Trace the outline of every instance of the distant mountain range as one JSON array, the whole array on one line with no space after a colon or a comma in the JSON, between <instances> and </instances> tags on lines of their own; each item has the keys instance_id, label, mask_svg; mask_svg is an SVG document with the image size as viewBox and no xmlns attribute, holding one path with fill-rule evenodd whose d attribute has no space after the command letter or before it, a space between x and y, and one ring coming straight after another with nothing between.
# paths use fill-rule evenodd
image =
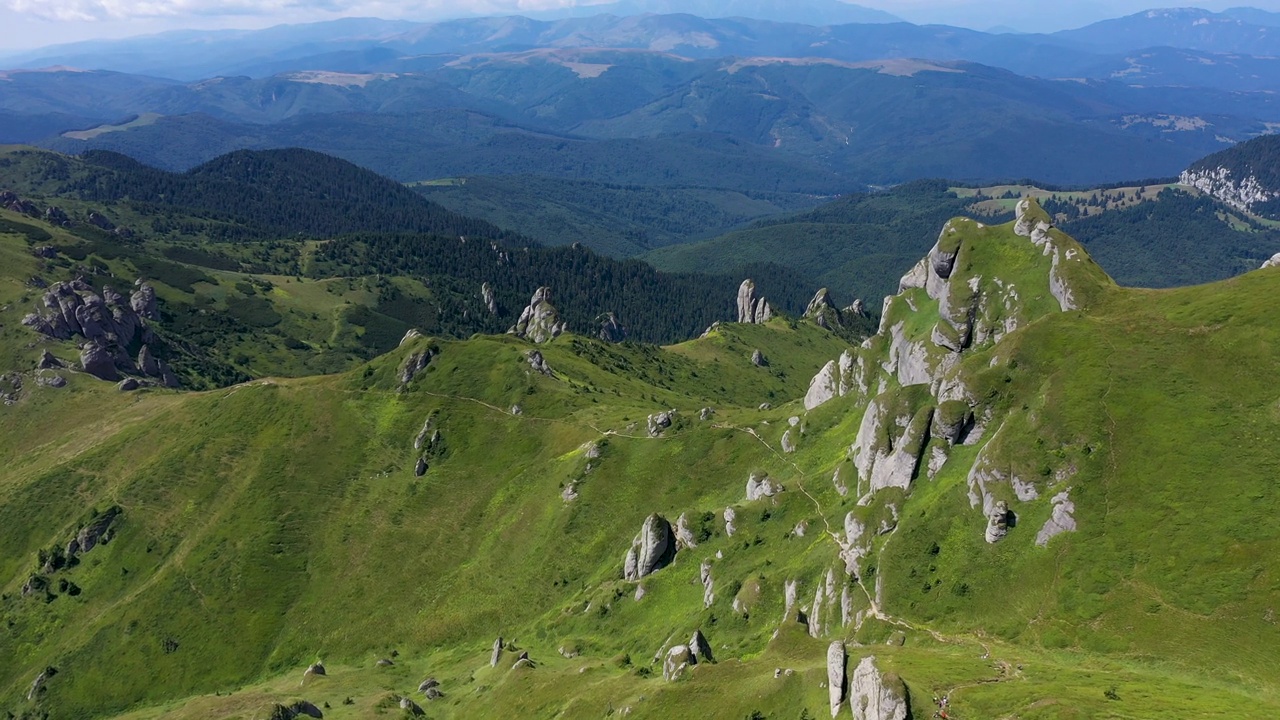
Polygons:
<instances>
[{"instance_id":1,"label":"distant mountain range","mask_svg":"<svg viewBox=\"0 0 1280 720\"><path fill-rule=\"evenodd\" d=\"M736 57L819 57L848 61L899 58L972 61L1038 77L1113 77L1130 83L1278 88L1276 75L1201 57L1199 66L1170 58L1145 75L1125 74L1127 59L1153 48L1173 48L1216 55L1280 57L1280 15L1250 8L1217 13L1196 9L1151 11L1050 35L987 33L946 26L913 25L884 14L831 0L811 0L796 4L772 0L683 4L664 0L589 6L561 12L575 17L486 17L431 23L358 19L278 27L257 31L177 32L125 40L77 43L38 50L0 59L0 67L36 68L54 66L101 69L186 80L235 75L261 77L294 70L349 70L354 64L404 72L431 65L430 55L514 52L542 48L640 49L667 52L690 58Z\"/></svg>"},{"instance_id":2,"label":"distant mountain range","mask_svg":"<svg viewBox=\"0 0 1280 720\"><path fill-rule=\"evenodd\" d=\"M1182 88L1142 88L1106 81L1036 80L982 65L901 60L864 62L764 58L691 60L660 52L631 50L537 50L502 54L431 57L436 68L413 73L294 72L260 79L237 77L185 83L112 73L10 72L0 111L14 117L36 115L63 124L42 138L31 138L28 124L0 142L33 142L69 153L91 148L113 149L168 169L184 169L236 149L298 146L332 153L403 181L483 174L529 174L613 183L720 187L733 190L827 194L924 177L975 179L1035 177L1058 183L1095 183L1135 177L1173 176L1199 157L1263 133L1280 121L1280 96Z\"/></svg>"}]
</instances>

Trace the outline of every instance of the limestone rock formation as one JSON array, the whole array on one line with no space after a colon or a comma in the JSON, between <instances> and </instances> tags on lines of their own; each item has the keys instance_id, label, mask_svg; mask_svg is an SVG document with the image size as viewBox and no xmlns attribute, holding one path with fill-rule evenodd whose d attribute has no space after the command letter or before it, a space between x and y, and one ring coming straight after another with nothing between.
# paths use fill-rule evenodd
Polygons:
<instances>
[{"instance_id":1,"label":"limestone rock formation","mask_svg":"<svg viewBox=\"0 0 1280 720\"><path fill-rule=\"evenodd\" d=\"M666 519L655 513L647 517L626 556L624 563L624 580L637 581L669 565L675 556L677 550L672 527Z\"/></svg>"},{"instance_id":2,"label":"limestone rock formation","mask_svg":"<svg viewBox=\"0 0 1280 720\"><path fill-rule=\"evenodd\" d=\"M729 507L724 510L723 516L725 523L725 532L728 537L733 537L737 530L736 521L736 512L733 507Z\"/></svg>"},{"instance_id":3,"label":"limestone rock formation","mask_svg":"<svg viewBox=\"0 0 1280 720\"><path fill-rule=\"evenodd\" d=\"M1278 254L1273 255L1269 260L1265 261L1261 267L1261 269L1266 269L1274 267L1280 267L1280 253L1276 253Z\"/></svg>"},{"instance_id":4,"label":"limestone rock formation","mask_svg":"<svg viewBox=\"0 0 1280 720\"><path fill-rule=\"evenodd\" d=\"M544 358L541 352L537 350L531 350L526 353L526 359L531 368L536 372L549 377L553 376L553 372L551 368Z\"/></svg>"},{"instance_id":5,"label":"limestone rock formation","mask_svg":"<svg viewBox=\"0 0 1280 720\"><path fill-rule=\"evenodd\" d=\"M1181 184L1191 186L1243 212L1253 212L1256 206L1280 197L1277 193L1271 192L1253 175L1236 176L1229 168L1222 167L1183 171L1178 179Z\"/></svg>"},{"instance_id":6,"label":"limestone rock formation","mask_svg":"<svg viewBox=\"0 0 1280 720\"><path fill-rule=\"evenodd\" d=\"M135 284L137 288L130 298L131 309L141 317L152 320L159 320L159 313L155 290L150 284L139 281Z\"/></svg>"},{"instance_id":7,"label":"limestone rock formation","mask_svg":"<svg viewBox=\"0 0 1280 720\"><path fill-rule=\"evenodd\" d=\"M496 296L491 286L488 282L483 282L481 289L481 299L486 309L490 315L498 315L498 308L496 300Z\"/></svg>"},{"instance_id":8,"label":"limestone rock formation","mask_svg":"<svg viewBox=\"0 0 1280 720\"><path fill-rule=\"evenodd\" d=\"M56 369L64 367L63 363L46 350L43 350L36 364L37 369Z\"/></svg>"},{"instance_id":9,"label":"limestone rock formation","mask_svg":"<svg viewBox=\"0 0 1280 720\"><path fill-rule=\"evenodd\" d=\"M874 655L863 658L850 677L848 694L855 720L905 720L909 717L910 708L905 684L895 676L883 676L876 665Z\"/></svg>"},{"instance_id":10,"label":"limestone rock formation","mask_svg":"<svg viewBox=\"0 0 1280 720\"><path fill-rule=\"evenodd\" d=\"M687 513L682 513L677 520L675 528L675 537L678 549L684 549L693 548L697 546L696 538L688 525L688 520Z\"/></svg>"},{"instance_id":11,"label":"limestone rock formation","mask_svg":"<svg viewBox=\"0 0 1280 720\"><path fill-rule=\"evenodd\" d=\"M493 644L490 661L490 667L496 667L501 657L503 649L503 639L500 635Z\"/></svg>"},{"instance_id":12,"label":"limestone rock formation","mask_svg":"<svg viewBox=\"0 0 1280 720\"><path fill-rule=\"evenodd\" d=\"M110 353L105 346L96 341L89 341L82 346L80 356L80 365L85 372L100 379L115 382L120 380L120 374Z\"/></svg>"},{"instance_id":13,"label":"limestone rock formation","mask_svg":"<svg viewBox=\"0 0 1280 720\"><path fill-rule=\"evenodd\" d=\"M533 294L529 305L523 310L517 323L508 332L538 344L546 343L566 331L566 324L560 321L556 310L550 301L551 288L541 287Z\"/></svg>"},{"instance_id":14,"label":"limestone rock formation","mask_svg":"<svg viewBox=\"0 0 1280 720\"><path fill-rule=\"evenodd\" d=\"M988 522L985 533L986 542L990 544L994 544L1008 535L1008 526L1009 508L1005 501L1001 500L996 502L988 518Z\"/></svg>"},{"instance_id":15,"label":"limestone rock formation","mask_svg":"<svg viewBox=\"0 0 1280 720\"><path fill-rule=\"evenodd\" d=\"M397 347L403 347L413 341L418 339L424 337L420 331L415 328L410 328L402 338Z\"/></svg>"},{"instance_id":16,"label":"limestone rock formation","mask_svg":"<svg viewBox=\"0 0 1280 720\"><path fill-rule=\"evenodd\" d=\"M766 299L756 295L756 287L754 281L747 279L740 286L737 299L738 322L749 324L763 324L773 317L773 311Z\"/></svg>"},{"instance_id":17,"label":"limestone rock formation","mask_svg":"<svg viewBox=\"0 0 1280 720\"><path fill-rule=\"evenodd\" d=\"M597 318L597 320L600 324L600 329L598 333L598 337L605 342L616 343L620 343L625 341L627 337L627 331L619 322L617 318L613 312L609 312Z\"/></svg>"},{"instance_id":18,"label":"limestone rock formation","mask_svg":"<svg viewBox=\"0 0 1280 720\"><path fill-rule=\"evenodd\" d=\"M746 487L746 497L747 501L754 501L772 497L783 491L782 486L774 482L768 475L761 473L752 473L747 482Z\"/></svg>"},{"instance_id":19,"label":"limestone rock formation","mask_svg":"<svg viewBox=\"0 0 1280 720\"><path fill-rule=\"evenodd\" d=\"M793 428L784 432L780 442L783 452L788 454L795 452L797 448L796 441L793 436L793 432L798 435L797 429Z\"/></svg>"},{"instance_id":20,"label":"limestone rock formation","mask_svg":"<svg viewBox=\"0 0 1280 720\"><path fill-rule=\"evenodd\" d=\"M755 349L752 353L751 358L751 363L757 367L768 367L768 361L759 349Z\"/></svg>"},{"instance_id":21,"label":"limestone rock formation","mask_svg":"<svg viewBox=\"0 0 1280 720\"><path fill-rule=\"evenodd\" d=\"M711 573L712 566L711 561L708 559L703 561L700 567L700 580L704 590L704 608L709 608L714 601L715 596L714 589L714 580Z\"/></svg>"},{"instance_id":22,"label":"limestone rock formation","mask_svg":"<svg viewBox=\"0 0 1280 720\"><path fill-rule=\"evenodd\" d=\"M688 646L678 645L669 650L664 660L663 667L663 679L669 682L678 678L688 666L696 662Z\"/></svg>"},{"instance_id":23,"label":"limestone rock formation","mask_svg":"<svg viewBox=\"0 0 1280 720\"><path fill-rule=\"evenodd\" d=\"M432 347L423 350L412 352L406 358L402 366L399 379L402 390L406 387L426 368L437 353L437 348Z\"/></svg>"},{"instance_id":24,"label":"limestone rock formation","mask_svg":"<svg viewBox=\"0 0 1280 720\"><path fill-rule=\"evenodd\" d=\"M714 662L711 645L700 629L694 632L689 642L688 646L694 663L703 663Z\"/></svg>"},{"instance_id":25,"label":"limestone rock formation","mask_svg":"<svg viewBox=\"0 0 1280 720\"><path fill-rule=\"evenodd\" d=\"M865 411L854 446L854 461L862 481L868 483L871 493L891 487L909 490L919 471L921 458L929 439L929 431L934 410L930 405L911 413L911 406L892 396L882 396L873 400Z\"/></svg>"},{"instance_id":26,"label":"limestone rock formation","mask_svg":"<svg viewBox=\"0 0 1280 720\"><path fill-rule=\"evenodd\" d=\"M828 646L827 657L827 685L829 693L830 708L832 717L837 717L844 702L846 687L846 666L847 660L845 647L842 641L834 641Z\"/></svg>"},{"instance_id":27,"label":"limestone rock formation","mask_svg":"<svg viewBox=\"0 0 1280 720\"><path fill-rule=\"evenodd\" d=\"M1043 547L1054 537L1065 532L1075 531L1077 526L1073 515L1075 507L1069 496L1070 488L1051 498L1052 510L1051 517L1047 520L1038 533L1036 539L1036 544Z\"/></svg>"},{"instance_id":28,"label":"limestone rock formation","mask_svg":"<svg viewBox=\"0 0 1280 720\"><path fill-rule=\"evenodd\" d=\"M803 401L806 410L812 410L830 401L839 395L840 379L837 362L833 360L828 362L813 379Z\"/></svg>"},{"instance_id":29,"label":"limestone rock formation","mask_svg":"<svg viewBox=\"0 0 1280 720\"><path fill-rule=\"evenodd\" d=\"M647 417L647 429L649 437L656 438L673 425L677 412L674 408L670 410L650 415Z\"/></svg>"}]
</instances>

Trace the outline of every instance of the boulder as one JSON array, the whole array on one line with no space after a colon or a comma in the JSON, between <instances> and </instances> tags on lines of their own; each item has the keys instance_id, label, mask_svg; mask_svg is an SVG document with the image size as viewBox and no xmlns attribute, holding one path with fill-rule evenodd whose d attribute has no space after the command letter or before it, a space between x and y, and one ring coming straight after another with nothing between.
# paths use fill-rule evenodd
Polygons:
<instances>
[{"instance_id":1,"label":"boulder","mask_svg":"<svg viewBox=\"0 0 1280 720\"><path fill-rule=\"evenodd\" d=\"M663 678L667 681L672 681L678 678L688 666L696 662L688 646L678 645L668 651L663 664Z\"/></svg>"},{"instance_id":2,"label":"boulder","mask_svg":"<svg viewBox=\"0 0 1280 720\"><path fill-rule=\"evenodd\" d=\"M429 677L422 682L418 687L418 691L424 693L431 689L440 687L440 683L435 677Z\"/></svg>"},{"instance_id":3,"label":"boulder","mask_svg":"<svg viewBox=\"0 0 1280 720\"><path fill-rule=\"evenodd\" d=\"M796 432L795 428L785 431L781 439L781 446L784 453L792 453L796 451L797 446L792 434Z\"/></svg>"},{"instance_id":4,"label":"boulder","mask_svg":"<svg viewBox=\"0 0 1280 720\"><path fill-rule=\"evenodd\" d=\"M425 457L420 457L416 462L414 471L415 477L423 477L429 468L429 464Z\"/></svg>"},{"instance_id":5,"label":"boulder","mask_svg":"<svg viewBox=\"0 0 1280 720\"><path fill-rule=\"evenodd\" d=\"M105 216L95 211L91 211L88 216L88 223L93 226L103 230L110 231L115 229L116 225Z\"/></svg>"},{"instance_id":6,"label":"boulder","mask_svg":"<svg viewBox=\"0 0 1280 720\"><path fill-rule=\"evenodd\" d=\"M700 410L699 417L701 421L707 421L711 419L715 412L713 408L709 407L705 407Z\"/></svg>"},{"instance_id":7,"label":"boulder","mask_svg":"<svg viewBox=\"0 0 1280 720\"><path fill-rule=\"evenodd\" d=\"M1262 264L1261 269L1264 269L1276 267L1280 267L1280 253L1277 253L1268 260Z\"/></svg>"},{"instance_id":8,"label":"boulder","mask_svg":"<svg viewBox=\"0 0 1280 720\"><path fill-rule=\"evenodd\" d=\"M391 660L386 658L381 658L375 662L375 666L380 667L391 667L396 664Z\"/></svg>"},{"instance_id":9,"label":"boulder","mask_svg":"<svg viewBox=\"0 0 1280 720\"><path fill-rule=\"evenodd\" d=\"M688 647L694 663L714 662L712 653L712 649L707 639L700 629L695 631L691 637Z\"/></svg>"},{"instance_id":10,"label":"boulder","mask_svg":"<svg viewBox=\"0 0 1280 720\"><path fill-rule=\"evenodd\" d=\"M399 703L399 707L404 711L413 716L421 716L425 714L421 707L408 697L402 697Z\"/></svg>"},{"instance_id":11,"label":"boulder","mask_svg":"<svg viewBox=\"0 0 1280 720\"><path fill-rule=\"evenodd\" d=\"M1005 501L1001 500L996 502L988 518L988 522L985 533L986 543L993 544L1007 536L1008 530L1009 508Z\"/></svg>"},{"instance_id":12,"label":"boulder","mask_svg":"<svg viewBox=\"0 0 1280 720\"><path fill-rule=\"evenodd\" d=\"M733 507L729 507L724 510L723 516L725 523L725 532L728 537L732 537L735 533L737 529L736 524L736 512Z\"/></svg>"},{"instance_id":13,"label":"boulder","mask_svg":"<svg viewBox=\"0 0 1280 720\"><path fill-rule=\"evenodd\" d=\"M624 563L624 580L637 581L665 567L671 563L676 553L676 546L671 525L666 519L657 514L651 514L644 522L640 532L635 538Z\"/></svg>"},{"instance_id":14,"label":"boulder","mask_svg":"<svg viewBox=\"0 0 1280 720\"><path fill-rule=\"evenodd\" d=\"M130 296L130 308L138 315L143 318L155 320L159 319L158 305L154 288L146 283L142 283L137 286L137 290Z\"/></svg>"},{"instance_id":15,"label":"boulder","mask_svg":"<svg viewBox=\"0 0 1280 720\"><path fill-rule=\"evenodd\" d=\"M550 302L551 290L546 287L540 287L533 295L529 304L522 312L515 326L510 329L509 333L541 345L564 333L567 325L559 320L557 311Z\"/></svg>"},{"instance_id":16,"label":"boulder","mask_svg":"<svg viewBox=\"0 0 1280 720\"><path fill-rule=\"evenodd\" d=\"M425 698L429 701L433 701L444 697L444 693L440 691L438 687L428 687L424 692Z\"/></svg>"},{"instance_id":17,"label":"boulder","mask_svg":"<svg viewBox=\"0 0 1280 720\"><path fill-rule=\"evenodd\" d=\"M751 358L751 363L757 367L768 367L768 361L759 349L755 349L752 353Z\"/></svg>"},{"instance_id":18,"label":"boulder","mask_svg":"<svg viewBox=\"0 0 1280 720\"><path fill-rule=\"evenodd\" d=\"M676 410L671 410L662 412L648 416L647 421L647 428L649 437L655 438L661 435L664 431L672 426L676 415Z\"/></svg>"},{"instance_id":19,"label":"boulder","mask_svg":"<svg viewBox=\"0 0 1280 720\"><path fill-rule=\"evenodd\" d=\"M906 720L909 716L909 701L905 684L895 676L883 676L876 666L874 656L864 657L854 671L850 679L848 695L855 720Z\"/></svg>"},{"instance_id":20,"label":"boulder","mask_svg":"<svg viewBox=\"0 0 1280 720\"><path fill-rule=\"evenodd\" d=\"M56 374L49 374L45 375L41 375L36 379L39 386L57 389L66 387L67 381L63 376Z\"/></svg>"},{"instance_id":21,"label":"boulder","mask_svg":"<svg viewBox=\"0 0 1280 720\"><path fill-rule=\"evenodd\" d=\"M747 482L746 487L746 497L747 501L754 501L775 496L777 494L783 491L783 488L765 474L761 473L752 473Z\"/></svg>"},{"instance_id":22,"label":"boulder","mask_svg":"<svg viewBox=\"0 0 1280 720\"><path fill-rule=\"evenodd\" d=\"M36 364L37 369L56 369L64 367L63 363L46 350L43 350Z\"/></svg>"},{"instance_id":23,"label":"boulder","mask_svg":"<svg viewBox=\"0 0 1280 720\"><path fill-rule=\"evenodd\" d=\"M141 384L137 379L130 377L121 380L117 387L120 392L129 392L134 391L140 388Z\"/></svg>"},{"instance_id":24,"label":"boulder","mask_svg":"<svg viewBox=\"0 0 1280 720\"><path fill-rule=\"evenodd\" d=\"M80 363L83 370L87 373L100 379L114 382L120 380L120 374L109 351L102 345L95 341L90 341L82 347L80 355Z\"/></svg>"},{"instance_id":25,"label":"boulder","mask_svg":"<svg viewBox=\"0 0 1280 720\"><path fill-rule=\"evenodd\" d=\"M303 682L310 678L326 676L326 670L322 663L317 662L312 664L304 671Z\"/></svg>"},{"instance_id":26,"label":"boulder","mask_svg":"<svg viewBox=\"0 0 1280 720\"><path fill-rule=\"evenodd\" d=\"M427 348L427 349L410 353L406 358L401 370L400 377L400 382L402 389L413 381L417 375L423 371L429 364L436 354L436 348Z\"/></svg>"},{"instance_id":27,"label":"boulder","mask_svg":"<svg viewBox=\"0 0 1280 720\"><path fill-rule=\"evenodd\" d=\"M844 702L846 686L846 666L847 660L845 647L842 641L834 641L828 646L827 657L827 684L831 714L833 718L837 716Z\"/></svg>"},{"instance_id":28,"label":"boulder","mask_svg":"<svg viewBox=\"0 0 1280 720\"><path fill-rule=\"evenodd\" d=\"M714 582L711 572L711 561L708 559L703 561L700 567L700 580L704 589L704 608L708 608L713 604L715 596L714 591Z\"/></svg>"}]
</instances>

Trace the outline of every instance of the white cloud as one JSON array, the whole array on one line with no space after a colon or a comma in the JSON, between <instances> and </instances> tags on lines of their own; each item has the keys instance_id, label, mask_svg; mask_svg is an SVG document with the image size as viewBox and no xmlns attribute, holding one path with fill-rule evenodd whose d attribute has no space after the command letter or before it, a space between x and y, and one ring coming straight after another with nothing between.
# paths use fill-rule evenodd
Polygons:
<instances>
[{"instance_id":1,"label":"white cloud","mask_svg":"<svg viewBox=\"0 0 1280 720\"><path fill-rule=\"evenodd\" d=\"M371 0L0 0L0 6L20 14L49 20L70 21L126 20L133 18L185 18L220 16L251 16L361 14L396 17L485 14L537 10L591 3L572 0L413 0L406 2Z\"/></svg>"}]
</instances>

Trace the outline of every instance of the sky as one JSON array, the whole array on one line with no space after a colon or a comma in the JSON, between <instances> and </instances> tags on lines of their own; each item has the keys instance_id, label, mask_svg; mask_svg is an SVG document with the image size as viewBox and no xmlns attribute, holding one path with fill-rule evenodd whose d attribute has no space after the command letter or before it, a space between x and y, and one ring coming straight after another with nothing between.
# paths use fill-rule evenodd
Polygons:
<instances>
[{"instance_id":1,"label":"sky","mask_svg":"<svg viewBox=\"0 0 1280 720\"><path fill-rule=\"evenodd\" d=\"M341 17L381 17L424 21L485 14L511 14L582 4L598 4L599 0L313 0L0 0L0 53L80 40L128 37L179 29L255 29L278 24L329 20ZM1160 0L929 0L860 0L858 4L885 10L913 22L949 24L983 30L998 28L1032 32L1050 32L1160 6ZM1175 0L1165 5L1189 5L1216 10L1241 4L1280 12L1280 0Z\"/></svg>"}]
</instances>

